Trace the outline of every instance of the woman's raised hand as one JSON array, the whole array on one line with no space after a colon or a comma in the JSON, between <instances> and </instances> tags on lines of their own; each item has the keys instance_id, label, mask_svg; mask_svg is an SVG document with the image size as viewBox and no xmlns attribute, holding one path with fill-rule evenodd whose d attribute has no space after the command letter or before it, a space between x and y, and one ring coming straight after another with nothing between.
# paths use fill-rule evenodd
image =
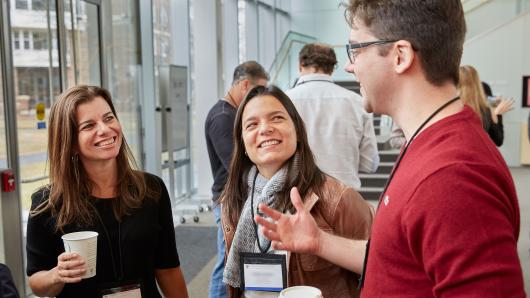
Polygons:
<instances>
[{"instance_id":1,"label":"woman's raised hand","mask_svg":"<svg viewBox=\"0 0 530 298\"><path fill-rule=\"evenodd\" d=\"M290 195L293 206L296 208L296 213L292 215L288 213L284 214L269 207L263 204L259 206L260 211L267 215L271 219L267 219L258 215L255 216L255 221L264 227L264 235L272 241L272 246L274 249L285 250L294 252L316 254L320 249L320 236L322 232L318 227L312 215L305 209L298 191L296 187L292 187Z\"/></svg>"},{"instance_id":2,"label":"woman's raised hand","mask_svg":"<svg viewBox=\"0 0 530 298\"><path fill-rule=\"evenodd\" d=\"M69 253L65 252L58 256L58 261L54 276L54 280L58 283L76 283L81 281L86 271L85 261L81 257L81 256L75 253Z\"/></svg>"},{"instance_id":3,"label":"woman's raised hand","mask_svg":"<svg viewBox=\"0 0 530 298\"><path fill-rule=\"evenodd\" d=\"M502 115L507 112L513 109L513 106L514 102L513 98L506 98L498 97L498 105L495 107L494 112L497 115Z\"/></svg>"}]
</instances>

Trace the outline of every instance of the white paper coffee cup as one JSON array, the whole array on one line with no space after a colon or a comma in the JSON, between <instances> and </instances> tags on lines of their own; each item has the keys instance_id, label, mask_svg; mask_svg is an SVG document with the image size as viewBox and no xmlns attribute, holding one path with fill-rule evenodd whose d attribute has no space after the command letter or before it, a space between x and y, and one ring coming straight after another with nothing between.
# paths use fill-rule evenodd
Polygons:
<instances>
[{"instance_id":1,"label":"white paper coffee cup","mask_svg":"<svg viewBox=\"0 0 530 298\"><path fill-rule=\"evenodd\" d=\"M93 231L83 231L79 232L69 233L62 236L65 252L76 253L80 255L85 262L86 268L86 274L81 278L90 278L96 275L97 253L97 239L98 233Z\"/></svg>"},{"instance_id":2,"label":"white paper coffee cup","mask_svg":"<svg viewBox=\"0 0 530 298\"><path fill-rule=\"evenodd\" d=\"M314 287L308 286L295 286L284 289L280 293L279 298L323 298L322 293L319 289Z\"/></svg>"}]
</instances>

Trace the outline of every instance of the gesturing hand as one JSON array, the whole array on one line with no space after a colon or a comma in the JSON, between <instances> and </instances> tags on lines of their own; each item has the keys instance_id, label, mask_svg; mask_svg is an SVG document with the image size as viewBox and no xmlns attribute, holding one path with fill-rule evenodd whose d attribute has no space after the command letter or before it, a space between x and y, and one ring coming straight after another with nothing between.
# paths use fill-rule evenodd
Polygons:
<instances>
[{"instance_id":1,"label":"gesturing hand","mask_svg":"<svg viewBox=\"0 0 530 298\"><path fill-rule=\"evenodd\" d=\"M272 246L274 249L285 250L294 252L316 254L319 250L319 240L321 232L312 216L304 207L299 193L297 189L293 187L290 194L292 204L296 209L295 215L287 214L283 214L263 204L258 205L260 210L274 221L271 221L258 215L255 216L255 221L264 227L264 235L272 241Z\"/></svg>"},{"instance_id":2,"label":"gesturing hand","mask_svg":"<svg viewBox=\"0 0 530 298\"><path fill-rule=\"evenodd\" d=\"M81 281L86 271L85 261L78 254L74 253L69 253L65 252L58 256L58 261L56 269L54 278L56 282L63 283L76 283Z\"/></svg>"},{"instance_id":3,"label":"gesturing hand","mask_svg":"<svg viewBox=\"0 0 530 298\"><path fill-rule=\"evenodd\" d=\"M507 112L513 109L514 100L511 98L499 98L498 100L499 102L497 106L495 108L494 113L497 115L502 115Z\"/></svg>"}]
</instances>

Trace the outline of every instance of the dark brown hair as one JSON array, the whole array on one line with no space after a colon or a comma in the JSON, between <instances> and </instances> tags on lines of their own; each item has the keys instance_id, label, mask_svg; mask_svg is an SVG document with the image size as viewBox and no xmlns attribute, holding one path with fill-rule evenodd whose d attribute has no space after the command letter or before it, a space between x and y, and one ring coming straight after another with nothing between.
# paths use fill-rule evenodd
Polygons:
<instances>
[{"instance_id":1,"label":"dark brown hair","mask_svg":"<svg viewBox=\"0 0 530 298\"><path fill-rule=\"evenodd\" d=\"M314 67L317 71L321 71L327 74L331 75L337 63L337 60L335 52L330 46L324 44L312 43L304 46L299 53L299 64L304 67Z\"/></svg>"},{"instance_id":2,"label":"dark brown hair","mask_svg":"<svg viewBox=\"0 0 530 298\"><path fill-rule=\"evenodd\" d=\"M244 79L248 79L255 85L259 79L264 79L268 81L269 79L269 75L261 65L255 61L247 61L240 64L234 69L232 85L236 84L240 81Z\"/></svg>"},{"instance_id":3,"label":"dark brown hair","mask_svg":"<svg viewBox=\"0 0 530 298\"><path fill-rule=\"evenodd\" d=\"M451 79L455 86L458 82L458 70L463 50L463 44L466 31L466 27L461 0L351 0L346 6L345 16L351 27L355 29L355 22L362 21L376 38L384 40L408 40L418 53L422 68L428 81L436 85L440 85ZM380 47L380 54L385 55L389 47Z\"/></svg>"},{"instance_id":4,"label":"dark brown hair","mask_svg":"<svg viewBox=\"0 0 530 298\"><path fill-rule=\"evenodd\" d=\"M116 111L111 99L110 93L105 89L95 86L78 85L71 88L61 94L50 110L48 137L49 185L44 186L44 191L49 194L49 199L45 201L35 209L32 215L49 210L56 219L56 229L60 232L66 225L74 223L80 226L87 226L94 223L94 216L93 207L90 201L91 190L93 185L78 158L75 151L78 139L78 125L76 117L76 110L79 105L93 101L97 97L103 98L110 107L112 112L117 119ZM145 198L157 199L160 189L153 183L147 183L142 172L135 170L137 167L132 153L122 135L122 143L117 158L119 199L113 200L113 208L114 214L118 220L123 216L129 214L134 208L139 208Z\"/></svg>"},{"instance_id":5,"label":"dark brown hair","mask_svg":"<svg viewBox=\"0 0 530 298\"><path fill-rule=\"evenodd\" d=\"M314 157L310 149L304 123L301 117L289 97L276 86L271 85L266 87L258 86L251 89L239 107L236 116L233 134L234 138L232 155L227 183L221 196L221 202L223 205L223 211L228 213L232 225L237 225L237 219L246 200L248 195L247 177L253 163L245 153L245 148L242 135L242 116L246 106L251 100L260 100L260 97L269 95L274 97L284 106L293 122L295 128L297 139L297 144L296 153L287 161L288 167L288 176L292 176L292 167L295 155L298 154L300 163L298 171L295 178L292 183L286 183L278 196L278 200L274 207L281 210L289 210L295 212L290 199L290 189L296 185L303 199L311 191L318 194L325 181L325 176L315 163Z\"/></svg>"}]
</instances>

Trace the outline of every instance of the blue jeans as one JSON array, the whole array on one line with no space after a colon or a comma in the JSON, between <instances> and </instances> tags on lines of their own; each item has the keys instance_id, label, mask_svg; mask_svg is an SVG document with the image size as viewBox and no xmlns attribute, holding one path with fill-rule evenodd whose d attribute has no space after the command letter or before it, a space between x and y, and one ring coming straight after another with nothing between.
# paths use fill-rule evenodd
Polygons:
<instances>
[{"instance_id":1,"label":"blue jeans","mask_svg":"<svg viewBox=\"0 0 530 298\"><path fill-rule=\"evenodd\" d=\"M217 251L218 251L216 264L215 265L211 276L209 288L209 298L226 298L227 296L226 284L223 281L224 262L225 248L225 244L222 227L221 220L221 205L214 206L214 212L216 223L218 227L217 238Z\"/></svg>"}]
</instances>

